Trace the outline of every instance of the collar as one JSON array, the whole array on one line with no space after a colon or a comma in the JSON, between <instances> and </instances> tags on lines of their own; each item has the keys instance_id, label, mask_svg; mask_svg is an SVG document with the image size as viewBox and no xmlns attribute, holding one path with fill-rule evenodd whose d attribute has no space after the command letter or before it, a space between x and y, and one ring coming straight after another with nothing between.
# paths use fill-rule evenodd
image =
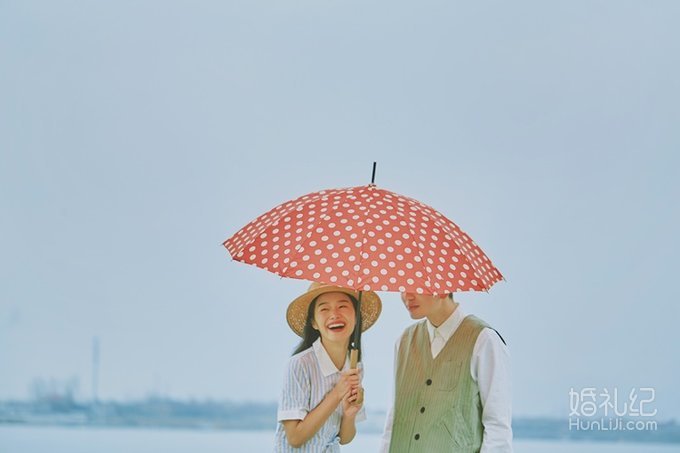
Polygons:
<instances>
[{"instance_id":1,"label":"collar","mask_svg":"<svg viewBox=\"0 0 680 453\"><path fill-rule=\"evenodd\" d=\"M435 330L436 328L443 338L446 343L451 337L460 325L465 317L465 314L459 302L458 305L452 314L437 328L426 318L426 325L431 343L434 338Z\"/></svg>"},{"instance_id":2,"label":"collar","mask_svg":"<svg viewBox=\"0 0 680 453\"><path fill-rule=\"evenodd\" d=\"M338 372L341 371L337 369L323 345L320 336L312 345L314 353L316 357L322 373L326 377ZM346 359L342 370L349 369L349 354Z\"/></svg>"}]
</instances>

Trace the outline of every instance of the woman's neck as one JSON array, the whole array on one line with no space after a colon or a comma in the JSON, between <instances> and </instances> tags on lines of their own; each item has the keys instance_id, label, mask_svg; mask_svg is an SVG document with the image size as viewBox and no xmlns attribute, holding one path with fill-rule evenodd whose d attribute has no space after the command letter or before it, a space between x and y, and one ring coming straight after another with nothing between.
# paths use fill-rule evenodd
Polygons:
<instances>
[{"instance_id":1,"label":"woman's neck","mask_svg":"<svg viewBox=\"0 0 680 453\"><path fill-rule=\"evenodd\" d=\"M331 341L327 339L322 338L321 341L323 346L326 350L329 356L334 364L338 370L342 370L346 361L349 344L349 340L341 342Z\"/></svg>"}]
</instances>

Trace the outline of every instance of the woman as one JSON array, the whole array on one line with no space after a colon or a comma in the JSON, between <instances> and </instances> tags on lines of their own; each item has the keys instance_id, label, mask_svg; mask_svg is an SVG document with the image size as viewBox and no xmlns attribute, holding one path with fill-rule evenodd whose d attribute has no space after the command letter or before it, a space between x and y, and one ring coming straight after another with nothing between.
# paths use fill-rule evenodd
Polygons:
<instances>
[{"instance_id":1,"label":"woman","mask_svg":"<svg viewBox=\"0 0 680 453\"><path fill-rule=\"evenodd\" d=\"M275 447L275 452L306 452L315 453L339 452L339 445L349 443L356 434L355 422L365 419L363 407L356 403L361 381L360 369L349 369L348 353L355 328L366 331L377 319L381 310L381 302L376 293L368 291L362 293L361 320L358 326L356 317L357 295L353 290L331 285L312 283L308 291L293 301L288 307L287 318L290 328L303 339L289 360L277 416L278 422Z\"/></svg>"}]
</instances>

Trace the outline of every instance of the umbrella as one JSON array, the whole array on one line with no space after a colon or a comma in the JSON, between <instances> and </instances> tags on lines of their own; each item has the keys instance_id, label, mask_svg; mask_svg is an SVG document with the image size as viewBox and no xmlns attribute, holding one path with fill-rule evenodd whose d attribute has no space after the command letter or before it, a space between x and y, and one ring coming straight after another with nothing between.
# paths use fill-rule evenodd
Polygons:
<instances>
[{"instance_id":1,"label":"umbrella","mask_svg":"<svg viewBox=\"0 0 680 453\"><path fill-rule=\"evenodd\" d=\"M285 202L256 218L223 243L233 259L256 266L281 276L337 285L359 291L360 300L362 290L413 292L420 294L445 294L463 291L486 291L503 277L476 243L452 221L433 208L416 200L376 186L373 182L369 185L319 191ZM356 367L356 350L352 350L352 368ZM359 345L358 331L354 340L355 349Z\"/></svg>"},{"instance_id":2,"label":"umbrella","mask_svg":"<svg viewBox=\"0 0 680 453\"><path fill-rule=\"evenodd\" d=\"M255 219L223 243L233 259L262 268L281 276L333 284L358 290L413 292L420 294L444 294L463 291L486 291L503 277L476 243L454 223L436 210L418 201L369 184L365 186L325 190L308 194L281 204Z\"/></svg>"}]
</instances>

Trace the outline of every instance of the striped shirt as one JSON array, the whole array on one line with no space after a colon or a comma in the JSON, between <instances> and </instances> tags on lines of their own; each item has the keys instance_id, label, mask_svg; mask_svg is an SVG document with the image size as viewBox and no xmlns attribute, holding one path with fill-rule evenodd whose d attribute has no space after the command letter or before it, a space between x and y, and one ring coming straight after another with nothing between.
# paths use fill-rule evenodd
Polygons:
<instances>
[{"instance_id":1,"label":"striped shirt","mask_svg":"<svg viewBox=\"0 0 680 453\"><path fill-rule=\"evenodd\" d=\"M300 448L294 448L288 443L282 421L287 420L301 420L320 403L339 381L340 372L336 367L322 344L321 339L317 339L311 347L293 356L289 360L277 413L277 426L274 451L278 453L335 453L340 452L339 433L342 416L342 402L334 411L315 435L311 438ZM355 419L359 421L366 420L365 411L363 405ZM349 354L342 369L349 369ZM362 364L359 363L360 374L362 375Z\"/></svg>"}]
</instances>

